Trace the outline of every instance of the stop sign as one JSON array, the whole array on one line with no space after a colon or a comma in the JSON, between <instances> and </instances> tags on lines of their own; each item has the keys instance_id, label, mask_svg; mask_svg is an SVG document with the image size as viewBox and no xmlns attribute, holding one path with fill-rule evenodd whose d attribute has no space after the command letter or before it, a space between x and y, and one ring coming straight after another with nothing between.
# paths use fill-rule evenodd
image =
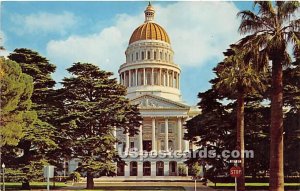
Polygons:
<instances>
[{"instance_id":1,"label":"stop sign","mask_svg":"<svg viewBox=\"0 0 300 191\"><path fill-rule=\"evenodd\" d=\"M242 171L241 167L237 166L234 166L230 168L230 176L233 177L238 177L242 175Z\"/></svg>"}]
</instances>

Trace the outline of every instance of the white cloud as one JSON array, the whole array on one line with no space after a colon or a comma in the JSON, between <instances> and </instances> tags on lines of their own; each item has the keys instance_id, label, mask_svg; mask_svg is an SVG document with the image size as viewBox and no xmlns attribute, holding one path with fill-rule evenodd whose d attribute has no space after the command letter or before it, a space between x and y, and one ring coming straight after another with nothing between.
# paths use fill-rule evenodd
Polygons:
<instances>
[{"instance_id":1,"label":"white cloud","mask_svg":"<svg viewBox=\"0 0 300 191\"><path fill-rule=\"evenodd\" d=\"M11 16L11 21L17 26L13 29L17 34L21 35L25 34L46 33L57 33L64 34L70 29L75 26L78 20L72 13L68 12L64 12L60 14L56 14L43 12L38 12L40 13L34 13L29 15L25 15L15 14Z\"/></svg>"},{"instance_id":2,"label":"white cloud","mask_svg":"<svg viewBox=\"0 0 300 191\"><path fill-rule=\"evenodd\" d=\"M153 4L156 11L155 21L165 28L170 37L172 46L175 53L175 62L183 67L188 66L202 66L213 60L221 60L223 51L228 47L228 45L237 41L239 37L237 31L239 22L236 16L238 10L233 3L225 2L177 2L163 7ZM104 29L98 33L82 36L70 36L63 40L53 40L48 43L47 48L47 55L49 59L63 69L70 66L74 62L80 61L85 62L91 62L97 64L103 69L112 71L116 74L120 65L125 61L125 57L124 53L126 49L131 34L135 28L144 21L143 11L141 14L135 16L123 14L117 16L116 21L112 26Z\"/></svg>"}]
</instances>

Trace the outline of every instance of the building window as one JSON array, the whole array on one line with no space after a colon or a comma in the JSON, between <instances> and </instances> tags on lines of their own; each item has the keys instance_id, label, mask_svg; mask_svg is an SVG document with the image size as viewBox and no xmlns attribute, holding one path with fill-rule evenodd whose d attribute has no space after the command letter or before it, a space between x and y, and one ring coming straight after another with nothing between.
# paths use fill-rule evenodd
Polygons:
<instances>
[{"instance_id":1,"label":"building window","mask_svg":"<svg viewBox=\"0 0 300 191\"><path fill-rule=\"evenodd\" d=\"M130 142L130 148L133 149L134 147L134 142Z\"/></svg>"},{"instance_id":2,"label":"building window","mask_svg":"<svg viewBox=\"0 0 300 191\"><path fill-rule=\"evenodd\" d=\"M173 133L175 125L175 123L171 122L169 122L168 125L168 131L169 133Z\"/></svg>"},{"instance_id":3,"label":"building window","mask_svg":"<svg viewBox=\"0 0 300 191\"><path fill-rule=\"evenodd\" d=\"M167 61L167 53L165 53L165 61Z\"/></svg>"},{"instance_id":4,"label":"building window","mask_svg":"<svg viewBox=\"0 0 300 191\"><path fill-rule=\"evenodd\" d=\"M136 60L138 60L138 51L136 54Z\"/></svg>"},{"instance_id":5,"label":"building window","mask_svg":"<svg viewBox=\"0 0 300 191\"><path fill-rule=\"evenodd\" d=\"M171 140L169 140L168 143L169 150L172 151L174 150L174 142Z\"/></svg>"},{"instance_id":6,"label":"building window","mask_svg":"<svg viewBox=\"0 0 300 191\"><path fill-rule=\"evenodd\" d=\"M138 71L138 85L144 85L144 82L143 71Z\"/></svg>"},{"instance_id":7,"label":"building window","mask_svg":"<svg viewBox=\"0 0 300 191\"><path fill-rule=\"evenodd\" d=\"M156 51L154 51L154 60L156 60L157 54L156 56Z\"/></svg>"},{"instance_id":8,"label":"building window","mask_svg":"<svg viewBox=\"0 0 300 191\"><path fill-rule=\"evenodd\" d=\"M164 140L161 140L160 150L165 150L165 147Z\"/></svg>"},{"instance_id":9,"label":"building window","mask_svg":"<svg viewBox=\"0 0 300 191\"><path fill-rule=\"evenodd\" d=\"M134 60L133 53L131 56L131 61L133 61Z\"/></svg>"},{"instance_id":10,"label":"building window","mask_svg":"<svg viewBox=\"0 0 300 191\"><path fill-rule=\"evenodd\" d=\"M143 176L150 176L151 174L151 163L148 161L144 162L143 163Z\"/></svg>"},{"instance_id":11,"label":"building window","mask_svg":"<svg viewBox=\"0 0 300 191\"><path fill-rule=\"evenodd\" d=\"M138 169L137 162L135 161L131 161L130 164L130 176L137 176L137 167Z\"/></svg>"},{"instance_id":12,"label":"building window","mask_svg":"<svg viewBox=\"0 0 300 191\"><path fill-rule=\"evenodd\" d=\"M161 51L160 54L160 60L164 59L162 57L162 55L163 55Z\"/></svg>"},{"instance_id":13,"label":"building window","mask_svg":"<svg viewBox=\"0 0 300 191\"><path fill-rule=\"evenodd\" d=\"M154 85L158 85L158 82L159 72L160 71L156 70L154 72Z\"/></svg>"},{"instance_id":14,"label":"building window","mask_svg":"<svg viewBox=\"0 0 300 191\"><path fill-rule=\"evenodd\" d=\"M163 122L161 123L160 124L160 133L165 133L165 123Z\"/></svg>"},{"instance_id":15,"label":"building window","mask_svg":"<svg viewBox=\"0 0 300 191\"><path fill-rule=\"evenodd\" d=\"M148 51L147 54L147 59L150 59L150 51Z\"/></svg>"},{"instance_id":16,"label":"building window","mask_svg":"<svg viewBox=\"0 0 300 191\"><path fill-rule=\"evenodd\" d=\"M142 59L143 61L145 56L143 50L142 52Z\"/></svg>"},{"instance_id":17,"label":"building window","mask_svg":"<svg viewBox=\"0 0 300 191\"><path fill-rule=\"evenodd\" d=\"M163 176L164 174L164 162L162 161L157 161L156 164L156 175L159 176Z\"/></svg>"},{"instance_id":18,"label":"building window","mask_svg":"<svg viewBox=\"0 0 300 191\"><path fill-rule=\"evenodd\" d=\"M146 80L147 84L146 82L147 85L151 85L151 71L150 70L146 70L146 78L147 82Z\"/></svg>"}]
</instances>

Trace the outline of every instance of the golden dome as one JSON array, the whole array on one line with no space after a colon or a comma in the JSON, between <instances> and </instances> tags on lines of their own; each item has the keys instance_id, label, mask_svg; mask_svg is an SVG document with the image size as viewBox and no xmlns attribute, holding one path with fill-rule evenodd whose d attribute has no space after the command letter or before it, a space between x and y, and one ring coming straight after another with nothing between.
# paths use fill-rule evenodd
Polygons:
<instances>
[{"instance_id":1,"label":"golden dome","mask_svg":"<svg viewBox=\"0 0 300 191\"><path fill-rule=\"evenodd\" d=\"M135 29L129 41L129 44L141 40L158 40L166 42L170 44L170 40L168 35L164 29L159 25L155 23L151 22L146 22Z\"/></svg>"}]
</instances>

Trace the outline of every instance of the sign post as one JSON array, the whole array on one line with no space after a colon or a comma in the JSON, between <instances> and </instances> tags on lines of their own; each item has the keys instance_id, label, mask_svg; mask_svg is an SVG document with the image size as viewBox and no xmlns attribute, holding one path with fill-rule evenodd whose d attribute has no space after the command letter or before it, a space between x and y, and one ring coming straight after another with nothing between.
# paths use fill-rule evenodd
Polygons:
<instances>
[{"instance_id":1,"label":"sign post","mask_svg":"<svg viewBox=\"0 0 300 191\"><path fill-rule=\"evenodd\" d=\"M242 171L241 167L237 166L237 163L235 163L235 166L231 167L230 170L230 176L235 178L235 191L237 191L237 178L241 176L242 175Z\"/></svg>"},{"instance_id":2,"label":"sign post","mask_svg":"<svg viewBox=\"0 0 300 191\"><path fill-rule=\"evenodd\" d=\"M54 176L54 166L48 165L46 166L44 166L44 176L47 180L47 191L51 190L50 189L50 178L53 178Z\"/></svg>"}]
</instances>

